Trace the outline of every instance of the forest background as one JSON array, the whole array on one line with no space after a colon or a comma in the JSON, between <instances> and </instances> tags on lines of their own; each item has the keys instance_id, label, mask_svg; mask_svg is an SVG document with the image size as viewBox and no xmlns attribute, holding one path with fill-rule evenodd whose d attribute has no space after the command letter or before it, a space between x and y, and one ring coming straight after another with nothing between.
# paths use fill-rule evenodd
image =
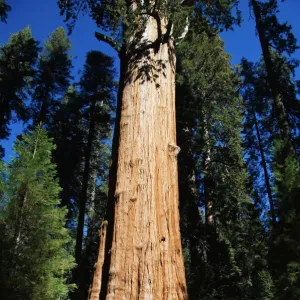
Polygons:
<instances>
[{"instance_id":1,"label":"forest background","mask_svg":"<svg viewBox=\"0 0 300 300\"><path fill-rule=\"evenodd\" d=\"M300 179L299 156L300 151L299 52L300 27L298 23L299 0L278 1L240 1L242 21L239 27L227 10L235 0L199 2L200 23L194 23L198 16L185 7L187 0L175 8L167 1L166 10L174 20L175 53L169 26L164 34L157 29L157 41L143 47L141 35L150 33L142 27L146 15L159 24L160 17L153 12L133 11L142 26L140 33L132 19L131 2L126 2L127 12L120 0L119 5L103 3L109 7L106 12L92 0L75 0L70 2L61 0L59 11L56 1L26 1L21 4L11 1L12 11L7 15L0 10L1 23L0 84L1 147L5 163L0 163L0 239L4 246L0 257L3 267L0 283L9 299L86 299L88 294L94 299L112 296L110 288L121 294L130 291L139 296L126 295L131 299L139 297L152 285L159 300L176 294L179 299L187 299L187 290L191 299L216 300L222 299L295 300L300 298L300 205ZM89 4L101 30L117 30L117 44L100 33L86 11ZM127 255L147 252L149 248L151 253L144 269ZM192 30L182 40L177 25L187 24L186 12L196 18L191 21ZM141 107L140 120L130 120L132 107L152 104L157 111ZM91 285L94 271L101 268L101 242L105 244L105 265L102 272L95 271L94 281L102 286ZM180 243L177 195L177 159L179 168L179 200L182 253ZM145 213L147 198L156 203L155 212ZM110 144L115 111L117 111L112 151L110 157ZM142 241L132 239L145 236L142 229L150 232L153 240ZM202 18L219 23L220 35ZM98 260L96 264L100 228L102 238L109 231L107 242L101 238ZM134 211L133 222L121 224L118 218L125 219ZM163 272L148 275L148 263ZM176 51L176 108L174 104L175 76L173 65ZM160 59L167 44L169 60ZM152 50L157 62L146 64ZM148 166L152 160L156 169L142 167L145 161ZM144 142L151 155L143 157ZM118 108L116 103L119 74L120 78ZM151 157L163 144L161 155ZM144 112L155 124L149 127ZM118 267L123 271L117 272L114 264L118 261L122 262ZM73 24L71 39L65 35ZM98 40L107 41L118 53ZM137 209L127 212L126 203ZM78 7L87 13L84 17L78 11ZM201 12L202 6L208 5L209 9ZM182 257L185 261L186 285ZM123 42L121 49L117 45L121 38ZM111 259L118 249L119 257ZM123 241L127 246L126 260ZM23 124L15 119L30 121ZM0 8L7 4L0 0ZM233 30L224 32L225 27Z\"/></svg>"},{"instance_id":2,"label":"forest background","mask_svg":"<svg viewBox=\"0 0 300 300\"><path fill-rule=\"evenodd\" d=\"M22 1L13 0L9 2L13 9L9 14L9 22L0 25L0 45L6 43L11 34L23 29L25 26L30 25L33 35L35 39L42 42L46 40L50 33L54 31L57 27L63 26L67 30L66 25L59 13L59 9L56 2L51 0L37 1L34 0ZM254 17L249 8L249 0L242 0L239 5L242 15L243 21L241 26L235 26L234 31L221 32L221 37L225 42L225 51L229 53L232 57L231 61L233 65L239 64L243 56L250 61L258 61L261 54L260 44L255 32L255 24ZM119 71L119 64L118 57L115 51L108 45L95 39L94 32L98 29L94 21L88 16L80 16L73 32L70 38L72 45L71 54L73 58L73 76L78 79L79 73L84 63L87 52L91 50L99 50L115 58L116 70ZM292 31L298 41L300 40L300 24L299 19L300 1L296 0L290 0L288 4L279 2L280 11L277 16L281 22L288 22L292 27ZM22 123L11 123L11 134L9 139L0 141L6 151L4 159L6 162L12 154L13 143L18 135L22 132L23 128ZM293 58L300 59L300 50L293 54ZM298 67L296 70L296 77L300 78L300 71ZM117 73L116 79L119 78Z\"/></svg>"}]
</instances>

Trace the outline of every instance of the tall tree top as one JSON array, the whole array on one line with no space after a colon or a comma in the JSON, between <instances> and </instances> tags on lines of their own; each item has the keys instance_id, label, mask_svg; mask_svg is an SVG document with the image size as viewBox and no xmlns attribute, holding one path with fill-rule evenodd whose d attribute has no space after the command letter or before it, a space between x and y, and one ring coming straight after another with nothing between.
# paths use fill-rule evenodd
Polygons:
<instances>
[{"instance_id":1,"label":"tall tree top","mask_svg":"<svg viewBox=\"0 0 300 300\"><path fill-rule=\"evenodd\" d=\"M270 0L266 2L263 2L255 0L250 0L250 5L252 5L256 18L257 24L258 22L257 26L261 25L264 29L265 35L271 47L280 53L286 52L289 55L293 53L299 48L297 45L297 41L291 30L292 30L292 26L286 22L282 23L278 21L277 15L279 8L277 0Z\"/></svg>"},{"instance_id":2,"label":"tall tree top","mask_svg":"<svg viewBox=\"0 0 300 300\"><path fill-rule=\"evenodd\" d=\"M35 78L35 90L33 96L34 105L32 105L34 118L35 122L46 122L53 109L55 109L58 104L57 99L63 95L70 85L72 62L69 52L71 48L71 43L62 27L59 27L51 34L45 43L42 51L39 57L39 61L38 65L37 74Z\"/></svg>"},{"instance_id":3,"label":"tall tree top","mask_svg":"<svg viewBox=\"0 0 300 300\"><path fill-rule=\"evenodd\" d=\"M9 41L0 48L0 138L8 137L9 131L8 125L11 119L13 111L15 113L18 119L25 120L27 116L26 113L26 109L25 100L27 99L28 89L35 73L34 67L35 65L38 53L38 42L33 39L30 27L27 27L22 30L10 36Z\"/></svg>"},{"instance_id":4,"label":"tall tree top","mask_svg":"<svg viewBox=\"0 0 300 300\"><path fill-rule=\"evenodd\" d=\"M46 80L49 85L51 81L55 85L57 90L63 89L64 92L69 85L70 73L70 69L72 66L72 62L68 52L71 50L71 43L62 27L59 27L50 35L48 39L45 43L43 50L40 56L40 69L42 80Z\"/></svg>"},{"instance_id":5,"label":"tall tree top","mask_svg":"<svg viewBox=\"0 0 300 300\"><path fill-rule=\"evenodd\" d=\"M97 38L109 44L118 51L125 42L133 42L132 37L142 35L144 27L148 19L152 17L157 21L158 41L160 42L166 39L170 33L173 24L174 26L174 32L178 32L178 38L188 27L188 18L196 18L201 25L206 22L210 22L212 26L217 27L231 28L233 24L240 21L239 11L234 17L231 13L232 9L237 7L239 0L217 0L213 1L207 0L165 0L145 1L111 0L107 1L93 0L68 0L59 0L58 2L61 12L68 24L69 29L71 32L79 15L82 11L90 14L102 32L109 33L109 36L98 33ZM162 24L168 22L164 31Z\"/></svg>"},{"instance_id":6,"label":"tall tree top","mask_svg":"<svg viewBox=\"0 0 300 300\"><path fill-rule=\"evenodd\" d=\"M86 93L90 91L99 91L105 88L106 90L114 88L115 84L113 79L115 72L114 65L114 61L111 57L106 55L101 52L97 51L90 51L87 55L83 73L80 81L80 85L83 93Z\"/></svg>"}]
</instances>

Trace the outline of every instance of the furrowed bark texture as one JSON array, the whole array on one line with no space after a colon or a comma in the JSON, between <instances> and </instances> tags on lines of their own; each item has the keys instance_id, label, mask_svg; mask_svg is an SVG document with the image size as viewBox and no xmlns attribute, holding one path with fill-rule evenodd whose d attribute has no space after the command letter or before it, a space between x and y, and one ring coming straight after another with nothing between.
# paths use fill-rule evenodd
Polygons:
<instances>
[{"instance_id":1,"label":"furrowed bark texture","mask_svg":"<svg viewBox=\"0 0 300 300\"><path fill-rule=\"evenodd\" d=\"M128 75L122 90L122 100L118 157L118 163L114 204L114 223L112 233L112 242L109 261L109 276L105 300L128 300L187 299L183 259L179 226L177 156L179 149L176 145L175 104L175 56L173 50L173 42L171 38L167 42L160 42L159 47L150 47L147 51L141 52L139 59L128 63ZM157 21L151 17L147 22L143 38L148 43L157 39Z\"/></svg>"}]
</instances>

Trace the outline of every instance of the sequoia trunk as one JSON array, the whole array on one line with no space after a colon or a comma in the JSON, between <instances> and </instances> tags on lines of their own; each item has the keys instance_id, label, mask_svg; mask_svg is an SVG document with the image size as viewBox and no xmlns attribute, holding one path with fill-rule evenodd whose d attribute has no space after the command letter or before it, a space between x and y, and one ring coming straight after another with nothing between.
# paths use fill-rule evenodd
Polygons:
<instances>
[{"instance_id":1,"label":"sequoia trunk","mask_svg":"<svg viewBox=\"0 0 300 300\"><path fill-rule=\"evenodd\" d=\"M117 147L112 152L118 157L113 157L109 186L108 221L107 239L105 253L106 257L103 268L101 298L108 300L124 300L187 299L183 259L179 226L177 156L179 148L176 144L175 107L175 57L173 49L173 42L170 37L166 40L158 39L157 20L150 17L146 25L142 39L145 43L133 55L127 56L126 64L121 60L121 66L127 70L121 70L121 105L119 102L120 123L116 125L115 135ZM167 34L167 26L162 26L162 34Z\"/></svg>"}]
</instances>

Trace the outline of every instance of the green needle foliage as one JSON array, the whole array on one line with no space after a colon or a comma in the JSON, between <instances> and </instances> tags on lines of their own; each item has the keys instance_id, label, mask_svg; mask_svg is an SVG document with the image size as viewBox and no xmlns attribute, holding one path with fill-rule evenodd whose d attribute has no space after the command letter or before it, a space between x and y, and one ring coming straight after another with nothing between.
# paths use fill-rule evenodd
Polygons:
<instances>
[{"instance_id":1,"label":"green needle foliage","mask_svg":"<svg viewBox=\"0 0 300 300\"><path fill-rule=\"evenodd\" d=\"M78 289L70 297L86 298L97 256L97 250L99 239L98 230L105 210L106 200L106 188L110 154L110 144L114 107L115 96L114 67L112 58L98 51L89 51L86 60L79 83L71 85L56 109L49 109L47 124L48 133L53 139L57 146L53 153L53 158L57 166L59 182L62 188L61 194L61 204L67 206L68 210L66 226L75 238L75 244L74 253L78 267L74 270L72 281L78 284Z\"/></svg>"},{"instance_id":2,"label":"green needle foliage","mask_svg":"<svg viewBox=\"0 0 300 300\"><path fill-rule=\"evenodd\" d=\"M45 299L64 299L71 287L66 282L66 275L74 266L74 260L67 251L67 244L71 242L68 230L64 228L65 222L66 209L57 207L60 203L59 196L60 189L56 176L55 165L51 163L51 154L54 147L52 141L48 138L45 130L37 126L36 130L27 135L22 135L22 141L17 141L14 148L16 156L7 168L7 176L6 185L1 205L6 205L1 214L1 225L4 229L1 233L1 238L5 246L1 264L2 268L1 281L4 286L0 289L4 294L2 299L26 299L30 300Z\"/></svg>"},{"instance_id":3,"label":"green needle foliage","mask_svg":"<svg viewBox=\"0 0 300 300\"><path fill-rule=\"evenodd\" d=\"M271 235L270 264L276 284L277 292L277 300L289 299L294 300L299 299L300 295L300 237L299 233L300 221L300 206L299 202L300 196L300 174L299 163L290 152L287 156L288 146L282 141L276 139L274 147L274 157L273 168L275 185L274 185L278 206L277 210L278 222Z\"/></svg>"},{"instance_id":4,"label":"green needle foliage","mask_svg":"<svg viewBox=\"0 0 300 300\"><path fill-rule=\"evenodd\" d=\"M291 31L291 27L286 23L280 23L277 18L278 6L277 0L264 2L252 0L253 9L263 54L261 62L255 64L243 59L242 64L242 73L244 81L243 93L246 109L245 138L248 154L248 164L253 171L252 176L254 189L258 190L261 172L259 165L261 161L264 171L264 182L271 187L267 193L269 198L272 217L272 225L269 234L269 250L268 257L270 270L275 286L275 299L299 299L300 267L299 247L300 243L299 232L300 219L299 200L300 193L299 178L299 123L300 110L299 93L299 82L295 78L295 71L300 62L290 57L297 50L296 40ZM255 128L256 133L250 132ZM263 202L263 197L259 200Z\"/></svg>"},{"instance_id":5,"label":"green needle foliage","mask_svg":"<svg viewBox=\"0 0 300 300\"><path fill-rule=\"evenodd\" d=\"M243 135L248 171L251 179L252 191L252 196L258 205L267 212L267 216L263 216L266 221L274 226L276 222L276 204L274 192L272 187L273 181L273 175L271 171L271 156L273 141L273 137L277 132L272 111L272 106L271 95L268 86L264 69L264 65L262 62L255 64L243 59L241 64L240 73L243 79L243 83L241 92L244 102L244 124Z\"/></svg>"},{"instance_id":6,"label":"green needle foliage","mask_svg":"<svg viewBox=\"0 0 300 300\"><path fill-rule=\"evenodd\" d=\"M32 99L33 109L32 113L34 121L34 123L47 123L49 119L58 107L61 99L70 85L72 62L69 53L71 49L71 44L63 28L59 27L51 34L46 42L42 51L39 56L37 71L34 82L35 88Z\"/></svg>"},{"instance_id":7,"label":"green needle foliage","mask_svg":"<svg viewBox=\"0 0 300 300\"><path fill-rule=\"evenodd\" d=\"M59 183L62 188L60 195L61 199L61 205L66 206L68 210L67 217L67 226L72 233L72 235L75 234L77 223L76 219L77 215L79 197L81 189L82 179L81 175L82 171L82 162L84 154L84 139L86 136L86 129L83 123L81 110L82 108L82 100L75 86L70 86L63 98L58 108L53 115L51 119L49 117L47 126L48 134L52 137L56 147L53 153L53 159L57 166L57 174L59 179Z\"/></svg>"},{"instance_id":8,"label":"green needle foliage","mask_svg":"<svg viewBox=\"0 0 300 300\"><path fill-rule=\"evenodd\" d=\"M148 60L149 49L157 50L173 36L177 60L176 73L176 102L177 138L181 151L178 156L181 233L190 300L300 300L300 170L299 165L300 143L300 82L295 75L300 62L291 57L298 47L290 25L278 19L279 0L249 0L262 50L262 57L257 63L243 59L237 71L230 66L230 57L224 50L224 43L217 34L218 30L229 29L240 20L239 11L235 16L231 13L239 1L235 0L161 1L139 1L136 7L131 1L59 0L58 4L71 31L80 12L88 12L101 31L94 34L98 40L108 43L118 52L121 66L120 90L130 82L130 69L134 67L133 61ZM0 145L0 298L11 300L29 300L86 299L91 282L99 244L99 227L106 210L112 124L115 107L114 60L98 51L88 51L79 82L72 82L71 44L63 28L58 28L50 35L43 48L33 39L30 28L26 28L10 36L9 41L0 47L0 140L9 137L11 121L30 121L32 132L23 135L15 144L16 154L11 163L5 164L1 161L4 151ZM142 37L149 18L154 18L159 26L164 19L168 21L168 32L162 32L157 27L157 40L145 42ZM5 0L0 0L0 22L6 22L10 7Z\"/></svg>"},{"instance_id":9,"label":"green needle foliage","mask_svg":"<svg viewBox=\"0 0 300 300\"><path fill-rule=\"evenodd\" d=\"M192 34L178 46L177 87L177 104L178 140L183 152L179 156L179 175L183 169L183 177L180 176L180 199L182 215L182 226L183 242L187 250L190 269L187 271L189 282L189 294L192 299L273 299L273 284L268 270L266 258L267 250L267 242L265 232L259 217L260 213L251 200L248 185L248 177L244 163L241 134L243 105L238 93L239 80L229 63L230 56L225 53L221 39L210 32ZM205 216L200 216L199 207Z\"/></svg>"},{"instance_id":10,"label":"green needle foliage","mask_svg":"<svg viewBox=\"0 0 300 300\"><path fill-rule=\"evenodd\" d=\"M9 41L0 48L0 139L6 139L9 135L9 124L12 120L12 115L15 114L18 120L28 120L28 110L26 106L26 101L28 98L28 94L35 71L34 68L38 53L37 41L33 39L30 27L27 27L22 30L10 36Z\"/></svg>"}]
</instances>

